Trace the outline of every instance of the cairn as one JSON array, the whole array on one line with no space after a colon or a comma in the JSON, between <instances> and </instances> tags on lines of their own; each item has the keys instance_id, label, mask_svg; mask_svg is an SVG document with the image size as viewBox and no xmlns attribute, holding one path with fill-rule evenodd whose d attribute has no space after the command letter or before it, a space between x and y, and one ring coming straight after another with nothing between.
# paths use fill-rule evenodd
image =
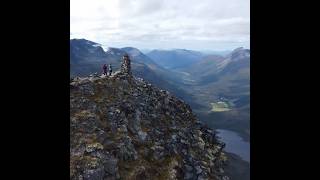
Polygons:
<instances>
[{"instance_id":1,"label":"cairn","mask_svg":"<svg viewBox=\"0 0 320 180\"><path fill-rule=\"evenodd\" d=\"M128 55L129 54L125 54L123 57L123 61L121 67L121 72L127 74L131 75L131 64L130 59Z\"/></svg>"}]
</instances>

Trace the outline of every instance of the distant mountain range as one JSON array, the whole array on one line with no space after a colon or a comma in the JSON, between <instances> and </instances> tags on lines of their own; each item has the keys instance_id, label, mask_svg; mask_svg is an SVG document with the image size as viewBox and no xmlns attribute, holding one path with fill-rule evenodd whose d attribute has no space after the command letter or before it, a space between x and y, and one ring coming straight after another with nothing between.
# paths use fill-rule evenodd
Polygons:
<instances>
[{"instance_id":1,"label":"distant mountain range","mask_svg":"<svg viewBox=\"0 0 320 180\"><path fill-rule=\"evenodd\" d=\"M179 69L179 71L188 72L201 83L208 83L212 82L217 81L217 79L227 75L234 75L243 71L243 69L249 70L250 64L250 50L242 48L237 48L225 57L218 55L212 55L206 56L202 59L195 63L190 66L184 67ZM248 74L245 74L245 78L249 77Z\"/></svg>"},{"instance_id":2,"label":"distant mountain range","mask_svg":"<svg viewBox=\"0 0 320 180\"><path fill-rule=\"evenodd\" d=\"M153 51L147 53L146 55L150 57L152 59L158 64L168 69L171 69L180 68L194 63L201 59L204 55L200 52L196 51L181 49L176 49L174 50L151 50Z\"/></svg>"},{"instance_id":3,"label":"distant mountain range","mask_svg":"<svg viewBox=\"0 0 320 180\"><path fill-rule=\"evenodd\" d=\"M113 48L111 47L105 52L99 44L83 39L70 39L70 56L71 72L70 76L86 76L95 72L101 73L103 64L112 64L114 70L118 70L120 68L120 64L122 60L122 56L127 53L132 59L132 63L133 73L139 73L143 72L147 73L160 73L158 74L166 73L166 69L153 62L150 58L146 56L137 49L132 47L118 48Z\"/></svg>"},{"instance_id":4,"label":"distant mountain range","mask_svg":"<svg viewBox=\"0 0 320 180\"><path fill-rule=\"evenodd\" d=\"M203 50L200 52L206 55L219 55L223 56L227 55L233 51L229 50L222 50L218 51L210 50Z\"/></svg>"}]
</instances>

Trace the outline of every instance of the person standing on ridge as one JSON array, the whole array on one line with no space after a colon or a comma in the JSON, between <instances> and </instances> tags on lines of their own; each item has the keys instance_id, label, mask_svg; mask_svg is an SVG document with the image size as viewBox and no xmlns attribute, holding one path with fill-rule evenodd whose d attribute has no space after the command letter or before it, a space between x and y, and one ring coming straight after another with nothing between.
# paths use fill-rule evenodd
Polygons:
<instances>
[{"instance_id":1,"label":"person standing on ridge","mask_svg":"<svg viewBox=\"0 0 320 180\"><path fill-rule=\"evenodd\" d=\"M110 63L109 65L109 76L111 76L112 72L112 67Z\"/></svg>"},{"instance_id":2,"label":"person standing on ridge","mask_svg":"<svg viewBox=\"0 0 320 180\"><path fill-rule=\"evenodd\" d=\"M103 66L103 74L107 76L107 65L105 63Z\"/></svg>"}]
</instances>

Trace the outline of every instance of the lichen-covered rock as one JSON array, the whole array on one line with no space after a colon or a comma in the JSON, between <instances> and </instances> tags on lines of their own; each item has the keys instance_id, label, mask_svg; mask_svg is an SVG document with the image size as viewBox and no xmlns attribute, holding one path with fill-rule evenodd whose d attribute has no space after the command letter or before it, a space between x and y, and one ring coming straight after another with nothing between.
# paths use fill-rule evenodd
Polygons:
<instances>
[{"instance_id":1,"label":"lichen-covered rock","mask_svg":"<svg viewBox=\"0 0 320 180\"><path fill-rule=\"evenodd\" d=\"M95 76L84 78L73 78L70 82L70 140L71 144L70 151L70 179L79 180L101 180L122 179L126 180L137 179L190 179L194 180L205 179L227 180L223 173L223 165L226 160L223 150L224 145L215 137L215 132L199 122L192 112L190 106L173 96L167 91L161 90L142 80L134 77L127 72L117 72L110 76Z\"/></svg>"}]
</instances>

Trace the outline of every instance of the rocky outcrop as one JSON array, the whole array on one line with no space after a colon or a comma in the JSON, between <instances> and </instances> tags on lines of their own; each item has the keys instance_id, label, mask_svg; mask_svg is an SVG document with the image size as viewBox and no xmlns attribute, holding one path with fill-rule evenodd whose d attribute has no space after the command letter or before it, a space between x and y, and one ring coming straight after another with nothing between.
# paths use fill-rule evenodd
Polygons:
<instances>
[{"instance_id":1,"label":"rocky outcrop","mask_svg":"<svg viewBox=\"0 0 320 180\"><path fill-rule=\"evenodd\" d=\"M121 67L121 72L127 74L131 75L132 74L131 71L131 61L128 55L129 54L125 54L123 57L123 61Z\"/></svg>"},{"instance_id":2,"label":"rocky outcrop","mask_svg":"<svg viewBox=\"0 0 320 180\"><path fill-rule=\"evenodd\" d=\"M193 113L189 105L173 96L167 91L161 90L139 78L135 78L130 73L118 72L111 76L94 76L83 78L73 78L70 83L70 157L70 179L78 180L127 179L190 179L195 180L208 179L225 180L229 178L224 176L223 165L226 159L222 150L224 145L216 139L215 132L199 122Z\"/></svg>"}]
</instances>

